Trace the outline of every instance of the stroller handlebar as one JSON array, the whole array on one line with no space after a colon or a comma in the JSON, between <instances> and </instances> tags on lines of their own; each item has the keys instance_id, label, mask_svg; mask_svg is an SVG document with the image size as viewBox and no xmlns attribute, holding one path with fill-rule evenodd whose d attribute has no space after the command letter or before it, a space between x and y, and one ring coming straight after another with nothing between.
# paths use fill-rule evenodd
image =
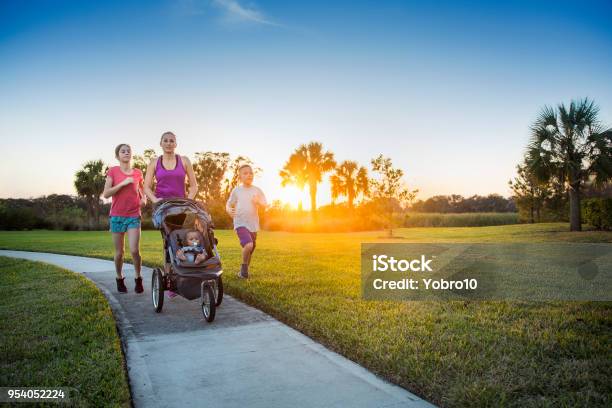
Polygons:
<instances>
[{"instance_id":1,"label":"stroller handlebar","mask_svg":"<svg viewBox=\"0 0 612 408\"><path fill-rule=\"evenodd\" d=\"M207 212L202 203L191 199L181 198L169 198L157 202L153 209L153 223L156 228L160 229L167 215L172 215L182 213L189 213L198 215L206 219L208 223L212 224L212 218L208 212Z\"/></svg>"}]
</instances>

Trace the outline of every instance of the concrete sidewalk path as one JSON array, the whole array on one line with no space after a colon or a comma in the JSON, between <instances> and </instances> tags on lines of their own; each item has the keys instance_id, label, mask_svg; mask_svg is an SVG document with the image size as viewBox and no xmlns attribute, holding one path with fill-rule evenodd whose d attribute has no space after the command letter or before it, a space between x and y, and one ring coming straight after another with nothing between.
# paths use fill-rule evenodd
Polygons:
<instances>
[{"instance_id":1,"label":"concrete sidewalk path","mask_svg":"<svg viewBox=\"0 0 612 408\"><path fill-rule=\"evenodd\" d=\"M347 407L431 407L432 405L400 387L389 383L349 360L329 350L300 333L262 312L226 295L213 323L204 322L198 300L189 301L181 297L165 300L162 314L155 313L152 306L150 289L151 268L143 268L144 294L134 294L133 265L124 265L128 294L120 294L116 291L114 262L83 257L19 251L0 250L0 255L49 263L83 274L94 282L107 297L115 316L126 355L129 378L133 401L136 407Z\"/></svg>"}]
</instances>

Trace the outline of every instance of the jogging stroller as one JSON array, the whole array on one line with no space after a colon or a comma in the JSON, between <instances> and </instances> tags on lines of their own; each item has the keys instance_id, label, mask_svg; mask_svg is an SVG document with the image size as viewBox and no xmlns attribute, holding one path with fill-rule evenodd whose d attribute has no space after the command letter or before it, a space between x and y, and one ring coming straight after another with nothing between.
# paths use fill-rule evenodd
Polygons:
<instances>
[{"instance_id":1,"label":"jogging stroller","mask_svg":"<svg viewBox=\"0 0 612 408\"><path fill-rule=\"evenodd\" d=\"M207 322L212 322L215 317L216 308L221 304L223 296L222 267L219 254L216 247L218 240L214 237L212 219L206 210L198 202L188 199L167 199L158 203L153 212L153 225L160 230L163 240L165 262L170 265L169 273L165 274L162 268L154 268L152 276L152 300L154 309L158 313L162 312L165 290L171 290L189 300L200 298L202 312ZM186 234L190 231L195 231L200 235L199 240L204 251L205 259L198 263L180 260L176 256L177 250L185 246L186 240Z\"/></svg>"}]
</instances>

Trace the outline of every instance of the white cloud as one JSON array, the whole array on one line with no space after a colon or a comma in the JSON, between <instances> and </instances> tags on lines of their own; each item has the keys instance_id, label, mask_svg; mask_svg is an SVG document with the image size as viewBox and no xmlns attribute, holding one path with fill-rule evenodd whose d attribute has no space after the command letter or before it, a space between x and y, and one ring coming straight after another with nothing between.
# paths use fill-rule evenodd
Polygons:
<instances>
[{"instance_id":1,"label":"white cloud","mask_svg":"<svg viewBox=\"0 0 612 408\"><path fill-rule=\"evenodd\" d=\"M265 14L252 6L247 6L243 5L237 0L212 0L212 3L223 11L228 21L239 22L248 22L268 25L277 26L282 26L279 24L274 22L264 15Z\"/></svg>"}]
</instances>

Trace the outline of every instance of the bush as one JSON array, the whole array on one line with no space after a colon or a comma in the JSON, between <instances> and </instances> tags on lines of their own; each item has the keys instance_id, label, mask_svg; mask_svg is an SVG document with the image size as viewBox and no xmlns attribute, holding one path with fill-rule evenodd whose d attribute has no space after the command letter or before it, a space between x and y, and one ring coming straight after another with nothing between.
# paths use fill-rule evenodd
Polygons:
<instances>
[{"instance_id":1,"label":"bush","mask_svg":"<svg viewBox=\"0 0 612 408\"><path fill-rule=\"evenodd\" d=\"M568 198L566 194L557 194L545 200L543 208L541 214L541 222L569 222L569 202Z\"/></svg>"},{"instance_id":2,"label":"bush","mask_svg":"<svg viewBox=\"0 0 612 408\"><path fill-rule=\"evenodd\" d=\"M213 221L214 227L217 229L229 229L233 227L233 223L232 219L226 211L225 206L225 201L217 200L206 203L203 203L204 206L209 213Z\"/></svg>"},{"instance_id":3,"label":"bush","mask_svg":"<svg viewBox=\"0 0 612 408\"><path fill-rule=\"evenodd\" d=\"M0 199L0 230L46 229L65 230L85 230L90 229L87 218L86 203L80 198L67 195L59 195L53 194L51 195L28 199ZM108 211L108 206L103 206L102 211Z\"/></svg>"},{"instance_id":4,"label":"bush","mask_svg":"<svg viewBox=\"0 0 612 408\"><path fill-rule=\"evenodd\" d=\"M144 230L155 230L156 228L154 227L152 219L150 215L143 214L141 218L141 229Z\"/></svg>"},{"instance_id":5,"label":"bush","mask_svg":"<svg viewBox=\"0 0 612 408\"><path fill-rule=\"evenodd\" d=\"M591 225L599 230L608 230L612 229L612 198L590 198L582 201L582 212L583 222Z\"/></svg>"},{"instance_id":6,"label":"bush","mask_svg":"<svg viewBox=\"0 0 612 408\"><path fill-rule=\"evenodd\" d=\"M47 223L42 219L37 216L32 208L11 208L5 205L0 205L0 230L27 230L37 228L44 228L48 227Z\"/></svg>"},{"instance_id":7,"label":"bush","mask_svg":"<svg viewBox=\"0 0 612 408\"><path fill-rule=\"evenodd\" d=\"M82 230L87 229L87 218L86 211L77 207L68 207L55 211L49 213L46 218L52 229L69 231L76 230Z\"/></svg>"}]
</instances>

